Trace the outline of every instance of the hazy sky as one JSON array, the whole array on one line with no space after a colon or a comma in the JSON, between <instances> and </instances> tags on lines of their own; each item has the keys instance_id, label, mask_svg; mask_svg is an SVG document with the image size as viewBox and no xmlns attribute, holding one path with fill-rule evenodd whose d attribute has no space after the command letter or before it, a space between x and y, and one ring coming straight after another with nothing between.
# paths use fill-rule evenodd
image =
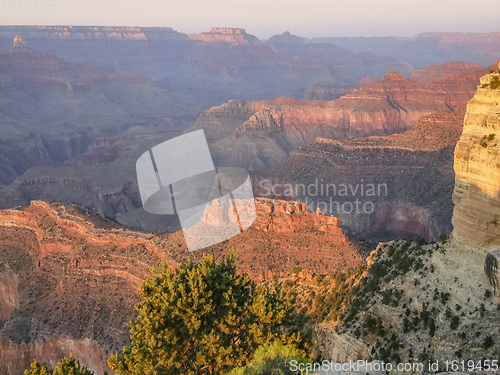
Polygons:
<instances>
[{"instance_id":1,"label":"hazy sky","mask_svg":"<svg viewBox=\"0 0 500 375\"><path fill-rule=\"evenodd\" d=\"M500 31L500 4L498 0L419 0L415 1L393 0L345 0L341 1L329 0L288 1L282 0L187 0L173 1L157 0L0 0L0 25L120 25L143 26L168 26L185 33L208 31L210 27L243 27L249 33L264 39L287 30L294 34L307 37L322 36L412 36L420 32L435 31L487 32ZM51 2L56 10L41 12L42 1L47 5ZM38 1L39 11L28 7L29 3L33 5Z\"/></svg>"}]
</instances>

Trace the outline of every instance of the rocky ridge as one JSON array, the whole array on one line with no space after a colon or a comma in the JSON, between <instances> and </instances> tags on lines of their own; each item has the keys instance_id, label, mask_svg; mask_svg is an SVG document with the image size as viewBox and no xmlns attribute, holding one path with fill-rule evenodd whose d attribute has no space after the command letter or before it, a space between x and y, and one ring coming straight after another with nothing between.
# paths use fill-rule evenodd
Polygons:
<instances>
[{"instance_id":1,"label":"rocky ridge","mask_svg":"<svg viewBox=\"0 0 500 375\"><path fill-rule=\"evenodd\" d=\"M92 370L102 373L107 356L127 343L129 330L124 325L135 317L134 304L139 301L136 292L138 284L149 272L150 268L165 260L172 268L188 257L196 261L206 252L212 252L218 260L234 246L238 251L238 272L245 272L257 281L288 274L294 267L299 267L310 273L325 273L333 269L344 271L359 264L362 260L357 245L346 238L339 227L337 219L306 211L303 205L280 201L257 200L257 219L254 225L240 235L201 251L189 253L181 232L170 234L159 234L131 231L97 215L87 208L34 201L28 208L0 211L0 324L0 371L10 375L27 368L35 355L40 362L54 363L71 352ZM204 220L207 225L218 223Z\"/></svg>"},{"instance_id":2,"label":"rocky ridge","mask_svg":"<svg viewBox=\"0 0 500 375\"><path fill-rule=\"evenodd\" d=\"M460 136L465 108L453 112L437 113L421 118L414 128L404 133L383 137L358 138L349 140L337 140L318 138L315 142L292 151L289 156L275 167L253 173L254 195L263 197L306 201L339 218L343 227L350 232L364 238L373 238L381 241L410 234L419 235L430 241L435 240L442 234L451 232L451 219L453 208L451 197L454 183L453 162L453 149ZM294 189L287 194L285 186L325 186L324 193L312 195L300 189ZM368 190L370 184L377 186L381 183L384 190L371 196L362 195L361 188ZM353 209L356 201L362 202L360 207L367 202L373 203L373 210ZM327 194L326 187L330 184L336 187L335 194L331 189ZM343 210L330 202L348 205ZM341 194L343 184L347 185L347 194ZM277 185L276 194L271 190Z\"/></svg>"},{"instance_id":3,"label":"rocky ridge","mask_svg":"<svg viewBox=\"0 0 500 375\"><path fill-rule=\"evenodd\" d=\"M456 177L453 198L455 205L453 216L453 239L462 246L470 247L471 251L476 251L483 254L490 250L497 250L500 245L500 168L498 162L500 155L500 146L498 140L500 133L500 111L498 107L500 96L500 73L496 71L481 78L481 84L473 98L467 103L467 112L465 116L463 132L455 150L454 168Z\"/></svg>"},{"instance_id":4,"label":"rocky ridge","mask_svg":"<svg viewBox=\"0 0 500 375\"><path fill-rule=\"evenodd\" d=\"M199 34L190 34L188 39L206 42L223 42L235 45L254 45L260 43L258 38L252 35L246 33L245 29L237 28L211 28L210 32L206 32Z\"/></svg>"},{"instance_id":5,"label":"rocky ridge","mask_svg":"<svg viewBox=\"0 0 500 375\"><path fill-rule=\"evenodd\" d=\"M311 143L318 137L337 139L401 133L414 127L420 118L435 112L452 112L461 104L465 103L474 93L481 72L456 75L431 84L422 84L408 80L396 72L389 73L383 79L372 86L360 88L358 92L346 95L331 101L302 101L284 98L276 99L270 102L251 102L246 104L232 101L220 107L213 108L200 115L193 129L206 129L212 143L211 148L212 153L221 166L232 165L256 170L266 166L274 166L291 151L301 146Z\"/></svg>"}]
</instances>

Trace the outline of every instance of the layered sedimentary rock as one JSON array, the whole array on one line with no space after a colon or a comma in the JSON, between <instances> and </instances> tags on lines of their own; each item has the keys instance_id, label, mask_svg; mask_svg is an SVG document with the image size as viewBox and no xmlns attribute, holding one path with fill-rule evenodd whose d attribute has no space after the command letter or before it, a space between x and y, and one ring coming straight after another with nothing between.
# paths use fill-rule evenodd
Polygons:
<instances>
[{"instance_id":1,"label":"layered sedimentary rock","mask_svg":"<svg viewBox=\"0 0 500 375\"><path fill-rule=\"evenodd\" d=\"M246 33L245 29L237 28L211 28L210 32L206 32L199 34L190 34L189 38L193 40L197 40L205 42L223 42L236 45L251 45L258 44L259 40L254 36Z\"/></svg>"},{"instance_id":2,"label":"layered sedimentary rock","mask_svg":"<svg viewBox=\"0 0 500 375\"><path fill-rule=\"evenodd\" d=\"M454 184L453 163L453 149L460 136L464 109L451 113L438 113L422 118L414 128L404 133L383 137L372 137L347 140L337 140L318 138L313 144L301 147L291 152L289 156L275 167L253 173L254 195L269 198L300 200L307 203L311 210L320 209L339 218L342 225L357 236L382 240L409 235L419 235L433 242L442 234L451 232L451 220L453 205L451 198Z\"/></svg>"},{"instance_id":3,"label":"layered sedimentary rock","mask_svg":"<svg viewBox=\"0 0 500 375\"><path fill-rule=\"evenodd\" d=\"M292 150L312 142L318 137L333 138L337 139L401 133L414 127L420 117L436 112L453 112L455 108L472 97L476 86L477 72L456 75L432 84L422 84L407 80L396 72L391 72L373 86L360 88L358 92L330 101L303 101L281 98L268 102L251 102L245 105L239 102L231 102L206 112L200 116L195 127L206 129L212 143L211 148L213 154L220 165L232 165L256 170L266 166L274 166Z\"/></svg>"},{"instance_id":4,"label":"layered sedimentary rock","mask_svg":"<svg viewBox=\"0 0 500 375\"><path fill-rule=\"evenodd\" d=\"M53 364L71 352L92 369L101 373L106 369L106 358L113 351L118 350L128 342L128 329L125 324L137 315L133 305L140 299L136 293L138 284L149 272L150 268L164 261L173 268L188 257L196 261L203 255L204 251L189 253L181 232L169 234L155 234L128 230L95 214L92 210L79 206L71 206L34 201L28 208L0 211L0 372L13 375L27 368L33 359ZM220 260L233 246L238 252L237 272L247 273L255 280L264 280L276 275L286 275L295 267L302 267L306 272L324 274L334 270L344 271L359 264L362 260L358 247L345 237L336 218L307 211L304 205L281 201L256 200L257 218L253 226L239 235L205 250ZM216 215L206 215L203 223L216 229L220 222Z\"/></svg>"},{"instance_id":5,"label":"layered sedimentary rock","mask_svg":"<svg viewBox=\"0 0 500 375\"><path fill-rule=\"evenodd\" d=\"M482 66L479 64L470 63L466 62L445 62L438 66L433 64L426 68L416 71L411 75L410 80L422 83L427 83L436 82L441 80L448 76L455 74L463 74L470 73L481 70Z\"/></svg>"},{"instance_id":6,"label":"layered sedimentary rock","mask_svg":"<svg viewBox=\"0 0 500 375\"><path fill-rule=\"evenodd\" d=\"M294 51L259 42L256 37L246 34L243 29L223 28L214 28L209 32L189 36L168 28L118 27L87 27L55 26L41 27L19 26L1 26L0 31L0 50L8 50L12 45L12 38L18 34L34 49L57 55L67 61L78 63L90 63L105 72L138 73L150 77L163 88L183 94L187 94L211 101L212 105L219 104L231 99L248 100L272 99L281 96L302 98L307 87L317 84L330 84L345 85L354 84L361 78L367 75L379 78L391 70L399 70L408 76L413 70L411 65L397 59L377 56L370 54L355 54L347 50L330 45L318 47L304 43L300 50Z\"/></svg>"},{"instance_id":7,"label":"layered sedimentary rock","mask_svg":"<svg viewBox=\"0 0 500 375\"><path fill-rule=\"evenodd\" d=\"M304 100L318 100L329 101L337 99L345 95L354 93L358 91L360 87L354 86L339 86L333 85L329 86L319 85L308 87L303 99Z\"/></svg>"},{"instance_id":8,"label":"layered sedimentary rock","mask_svg":"<svg viewBox=\"0 0 500 375\"><path fill-rule=\"evenodd\" d=\"M2 136L0 142L0 188L11 184L16 177L37 166L57 166L84 153L94 138L121 134L150 133L174 129L181 124L192 123L201 109L205 109L206 105L196 108L197 100L170 94L158 88L151 79L143 75L127 73L106 73L89 64L73 64L47 53L32 50L20 37L16 37L12 49L0 54L0 129ZM182 108L183 103L190 101L190 108Z\"/></svg>"},{"instance_id":9,"label":"layered sedimentary rock","mask_svg":"<svg viewBox=\"0 0 500 375\"><path fill-rule=\"evenodd\" d=\"M496 250L500 245L500 145L498 140L500 135L500 110L498 106L500 99L500 72L495 72L481 77L481 84L473 98L468 103L464 123L462 136L456 146L454 163L455 175L455 189L453 195L455 206L453 214L453 239L457 242L485 254L490 250Z\"/></svg>"}]
</instances>

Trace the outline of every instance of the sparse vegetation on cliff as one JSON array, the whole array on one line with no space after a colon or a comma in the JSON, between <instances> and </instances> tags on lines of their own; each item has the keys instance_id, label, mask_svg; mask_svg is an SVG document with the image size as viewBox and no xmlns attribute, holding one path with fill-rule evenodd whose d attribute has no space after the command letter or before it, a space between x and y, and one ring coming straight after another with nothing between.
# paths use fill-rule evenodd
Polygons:
<instances>
[{"instance_id":1,"label":"sparse vegetation on cliff","mask_svg":"<svg viewBox=\"0 0 500 375\"><path fill-rule=\"evenodd\" d=\"M466 294L465 287L471 281L460 278L461 271L452 265L453 253L449 251L450 243L436 243L426 244L422 238L409 238L379 245L367 260L367 265L361 266L344 274L331 274L323 277L319 275L310 281L298 274L281 283L297 292L297 307L306 319L333 324L337 335L341 337L352 337L368 347L369 359L395 363L416 360L421 361L448 356L479 359L483 356L496 358L499 353L496 334L492 333L489 322L500 317L497 305L493 300L491 291L480 286L479 291L474 293L476 286L469 287ZM444 264L449 264L451 269L442 268Z\"/></svg>"},{"instance_id":2,"label":"sparse vegetation on cliff","mask_svg":"<svg viewBox=\"0 0 500 375\"><path fill-rule=\"evenodd\" d=\"M489 84L485 83L481 85L481 88L490 88L494 90L498 89L500 86L500 76L498 75L500 72L500 71L491 71L490 74L495 74L491 79L490 83Z\"/></svg>"}]
</instances>

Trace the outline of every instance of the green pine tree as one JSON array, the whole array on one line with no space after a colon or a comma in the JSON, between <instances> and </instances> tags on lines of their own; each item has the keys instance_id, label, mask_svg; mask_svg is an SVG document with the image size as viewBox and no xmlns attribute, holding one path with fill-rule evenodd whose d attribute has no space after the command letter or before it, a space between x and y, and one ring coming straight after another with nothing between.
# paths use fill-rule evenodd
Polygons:
<instances>
[{"instance_id":1,"label":"green pine tree","mask_svg":"<svg viewBox=\"0 0 500 375\"><path fill-rule=\"evenodd\" d=\"M149 374L178 375L228 374L231 369L248 363L259 345L265 345L276 341L297 347L304 356L311 347L294 327L295 321L293 313L294 297L277 289L270 290L262 285L255 285L247 275L236 275L236 253L232 251L219 265L215 263L214 257L205 255L197 265L188 260L173 272L166 264L161 264L161 270L153 269L151 277L145 279L140 286L140 294L144 300L135 306L139 312L137 319L130 323L132 344L113 356L108 360L109 366L120 375Z\"/></svg>"},{"instance_id":2,"label":"green pine tree","mask_svg":"<svg viewBox=\"0 0 500 375\"><path fill-rule=\"evenodd\" d=\"M296 361L295 365L302 363L306 364L311 362L300 355L300 351L292 346L284 345L278 342L274 342L273 344L259 347L256 351L253 360L249 365L240 368L236 368L231 371L230 375L299 375L300 373L292 369L294 369L291 365L292 361ZM307 371L302 371L303 375L311 373Z\"/></svg>"},{"instance_id":3,"label":"green pine tree","mask_svg":"<svg viewBox=\"0 0 500 375\"><path fill-rule=\"evenodd\" d=\"M26 370L23 375L93 375L93 373L79 363L79 361L75 360L72 354L68 357L64 358L58 363L53 371L49 371L45 364L39 364L35 359L31 365L32 370Z\"/></svg>"}]
</instances>

